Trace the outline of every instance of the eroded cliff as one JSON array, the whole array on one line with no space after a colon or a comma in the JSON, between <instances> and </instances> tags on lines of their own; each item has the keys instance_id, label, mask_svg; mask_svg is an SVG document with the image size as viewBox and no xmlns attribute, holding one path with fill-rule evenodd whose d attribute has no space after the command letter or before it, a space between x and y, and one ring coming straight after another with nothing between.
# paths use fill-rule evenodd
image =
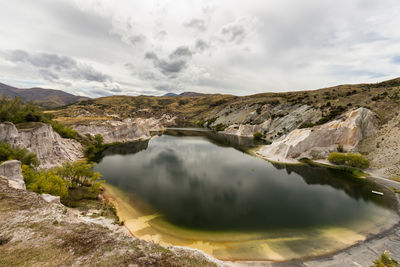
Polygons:
<instances>
[{"instance_id":1,"label":"eroded cliff","mask_svg":"<svg viewBox=\"0 0 400 267\"><path fill-rule=\"evenodd\" d=\"M378 121L375 114L371 111L365 108L360 108L350 111L344 114L337 119L319 126L302 129L296 129L276 140L270 145L262 146L258 151L259 154L269 159L279 161L289 161L303 157L315 159L320 159L327 158L330 152L336 151L339 145L343 146L344 150L349 151L355 151L359 142L364 138L371 136L377 131L378 125Z\"/></svg>"},{"instance_id":2,"label":"eroded cliff","mask_svg":"<svg viewBox=\"0 0 400 267\"><path fill-rule=\"evenodd\" d=\"M60 165L66 161L75 161L83 156L81 144L75 140L62 138L58 133L54 131L50 125L42 123L32 123L23 125L23 127L18 128L12 123L4 122L6 123L0 123L0 142L7 142L13 147L23 147L32 152L35 153L40 161L40 167L44 168L48 168Z\"/></svg>"}]
</instances>

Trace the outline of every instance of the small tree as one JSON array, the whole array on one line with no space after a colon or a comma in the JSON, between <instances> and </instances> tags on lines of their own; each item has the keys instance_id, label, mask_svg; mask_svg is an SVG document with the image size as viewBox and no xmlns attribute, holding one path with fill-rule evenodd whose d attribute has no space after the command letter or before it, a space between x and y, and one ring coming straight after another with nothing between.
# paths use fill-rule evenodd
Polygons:
<instances>
[{"instance_id":1,"label":"small tree","mask_svg":"<svg viewBox=\"0 0 400 267\"><path fill-rule=\"evenodd\" d=\"M81 186L92 186L99 182L101 175L97 172L93 172L94 163L89 163L82 161L76 162L67 162L62 165L62 167L56 168L56 173L62 178L70 182L70 186L74 187Z\"/></svg>"}]
</instances>

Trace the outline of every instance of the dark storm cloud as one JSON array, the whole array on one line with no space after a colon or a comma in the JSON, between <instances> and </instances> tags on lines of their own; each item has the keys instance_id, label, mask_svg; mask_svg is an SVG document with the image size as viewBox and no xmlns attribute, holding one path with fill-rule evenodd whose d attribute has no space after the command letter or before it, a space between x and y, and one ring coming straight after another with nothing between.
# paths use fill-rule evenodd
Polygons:
<instances>
[{"instance_id":1,"label":"dark storm cloud","mask_svg":"<svg viewBox=\"0 0 400 267\"><path fill-rule=\"evenodd\" d=\"M152 60L153 64L159 71L165 75L173 76L179 73L187 67L187 64L191 57L192 57L193 53L187 46L180 46L175 49L168 57L168 59L160 59L155 52L147 52L145 55L145 59Z\"/></svg>"},{"instance_id":2,"label":"dark storm cloud","mask_svg":"<svg viewBox=\"0 0 400 267\"><path fill-rule=\"evenodd\" d=\"M6 54L6 59L12 62L22 64L20 63L32 65L37 68L42 77L47 80L58 80L63 75L74 80L79 80L101 82L112 81L111 77L107 75L97 71L89 65L80 63L71 57L56 55L58 54L43 53L31 54L22 50L15 50Z\"/></svg>"},{"instance_id":3,"label":"dark storm cloud","mask_svg":"<svg viewBox=\"0 0 400 267\"><path fill-rule=\"evenodd\" d=\"M184 25L185 27L192 28L197 30L201 32L207 31L205 30L207 29L206 22L204 20L200 19L193 19L186 23L184 23Z\"/></svg>"}]
</instances>

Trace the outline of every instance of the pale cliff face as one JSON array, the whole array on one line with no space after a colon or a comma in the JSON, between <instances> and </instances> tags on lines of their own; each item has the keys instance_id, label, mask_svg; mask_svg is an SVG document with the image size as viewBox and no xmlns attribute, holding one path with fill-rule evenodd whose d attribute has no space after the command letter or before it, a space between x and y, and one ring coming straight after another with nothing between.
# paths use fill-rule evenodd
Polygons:
<instances>
[{"instance_id":1,"label":"pale cliff face","mask_svg":"<svg viewBox=\"0 0 400 267\"><path fill-rule=\"evenodd\" d=\"M101 134L104 139L104 143L121 142L126 142L133 141L141 139L147 139L151 137L149 131L161 131L165 128L163 125L174 119L171 118L163 117L160 119L156 119L152 118L146 119L143 118L129 119L122 121L108 121L99 123L95 123L87 125L75 125L74 128L76 130L82 135L90 134L91 135Z\"/></svg>"},{"instance_id":2,"label":"pale cliff face","mask_svg":"<svg viewBox=\"0 0 400 267\"><path fill-rule=\"evenodd\" d=\"M12 187L18 189L23 189L25 190L26 188L21 168L21 162L16 160L11 160L9 161L3 162L0 166L0 176L3 176L7 178L10 187Z\"/></svg>"},{"instance_id":3,"label":"pale cliff face","mask_svg":"<svg viewBox=\"0 0 400 267\"><path fill-rule=\"evenodd\" d=\"M50 125L42 123L35 123L33 128L18 130L13 123L0 123L0 142L5 142L9 143L14 147L23 147L32 152L35 153L40 161L40 167L44 168L48 168L61 165L64 161L75 161L83 156L81 144L75 140L62 138L58 133L54 131Z\"/></svg>"},{"instance_id":4,"label":"pale cliff face","mask_svg":"<svg viewBox=\"0 0 400 267\"><path fill-rule=\"evenodd\" d=\"M241 110L237 110L227 115L228 116L222 115L211 125L216 125L220 123L230 125L233 120L234 124L225 129L224 133L229 134L243 136L253 136L254 133L258 131L265 134L267 140L270 141L277 139L282 135L290 132L296 129L305 121L317 121L320 117L321 112L318 110L308 105L302 105L295 107L287 107L283 112L287 115L278 116L272 120L269 113L267 114L253 114L253 116L257 116L254 121L260 122L256 124L242 124L243 116L250 115L246 109ZM283 111L275 111L273 114L278 114Z\"/></svg>"},{"instance_id":5,"label":"pale cliff face","mask_svg":"<svg viewBox=\"0 0 400 267\"><path fill-rule=\"evenodd\" d=\"M322 125L304 129L297 129L282 137L275 141L270 145L261 147L258 153L272 160L283 161L289 161L293 159L304 157L313 158L317 157L326 158L331 151L336 151L338 145L342 145L346 151L354 151L359 143L362 139L372 135L377 130L378 124L375 113L365 108L360 108L346 113L336 120L326 123Z\"/></svg>"}]
</instances>

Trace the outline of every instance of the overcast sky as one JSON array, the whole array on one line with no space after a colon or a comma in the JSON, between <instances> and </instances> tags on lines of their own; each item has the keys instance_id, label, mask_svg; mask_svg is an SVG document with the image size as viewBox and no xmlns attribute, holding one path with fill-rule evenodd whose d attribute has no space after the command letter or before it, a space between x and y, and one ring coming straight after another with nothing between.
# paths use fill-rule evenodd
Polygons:
<instances>
[{"instance_id":1,"label":"overcast sky","mask_svg":"<svg viewBox=\"0 0 400 267\"><path fill-rule=\"evenodd\" d=\"M244 95L262 92L314 89L345 83L375 82L400 76L400 0L251 0L247 1L239 0L84 0L0 0L0 82L23 88L36 86L59 89L76 94L96 97L114 94L137 95L141 94L162 95L168 92L196 91L206 93L224 93Z\"/></svg>"}]
</instances>

